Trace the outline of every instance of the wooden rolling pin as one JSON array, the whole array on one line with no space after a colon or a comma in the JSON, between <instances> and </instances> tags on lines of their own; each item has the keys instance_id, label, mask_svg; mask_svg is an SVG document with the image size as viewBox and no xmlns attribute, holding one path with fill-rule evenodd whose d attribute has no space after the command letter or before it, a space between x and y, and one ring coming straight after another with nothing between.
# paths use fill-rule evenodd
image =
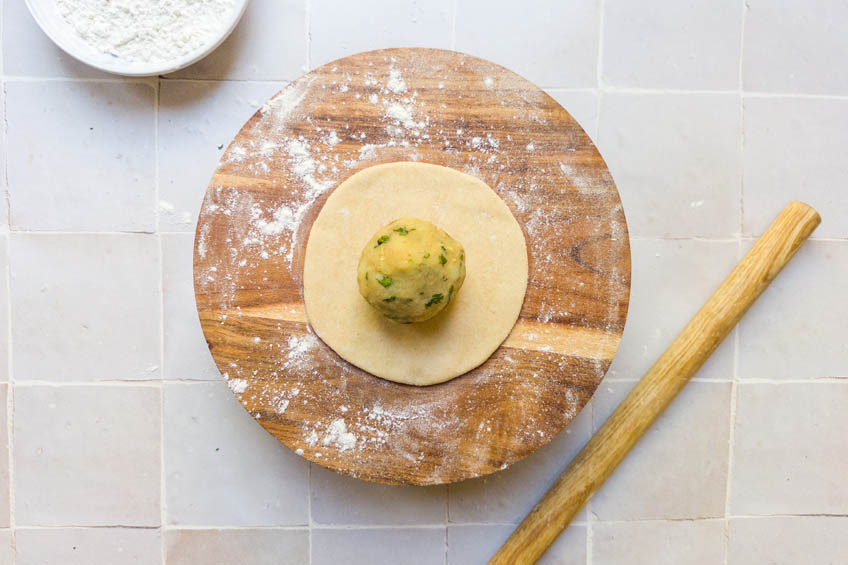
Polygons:
<instances>
[{"instance_id":1,"label":"wooden rolling pin","mask_svg":"<svg viewBox=\"0 0 848 565\"><path fill-rule=\"evenodd\" d=\"M492 558L489 564L523 564L537 561L644 434L712 353L820 223L821 217L812 207L800 202L792 202L786 206L746 255L590 440L545 495Z\"/></svg>"}]
</instances>

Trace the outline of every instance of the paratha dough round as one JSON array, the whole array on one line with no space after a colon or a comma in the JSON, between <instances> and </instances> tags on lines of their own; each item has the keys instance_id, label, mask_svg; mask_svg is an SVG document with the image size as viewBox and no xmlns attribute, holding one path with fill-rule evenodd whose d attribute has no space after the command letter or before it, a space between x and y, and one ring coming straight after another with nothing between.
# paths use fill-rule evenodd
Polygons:
<instances>
[{"instance_id":1,"label":"paratha dough round","mask_svg":"<svg viewBox=\"0 0 848 565\"><path fill-rule=\"evenodd\" d=\"M374 166L356 173L337 187L326 202L312 226L306 248L304 268L304 300L308 318L317 335L345 360L379 377L396 382L421 386L445 382L482 364L506 338L518 318L524 298L528 276L528 259L523 231L505 204L490 187L475 177L445 167L414 162L399 162ZM401 216L412 216L435 223L460 241L465 248L467 273L463 288L447 311L422 323L403 325L388 320L368 304L359 293L356 274L361 249L377 229Z\"/></svg>"}]
</instances>

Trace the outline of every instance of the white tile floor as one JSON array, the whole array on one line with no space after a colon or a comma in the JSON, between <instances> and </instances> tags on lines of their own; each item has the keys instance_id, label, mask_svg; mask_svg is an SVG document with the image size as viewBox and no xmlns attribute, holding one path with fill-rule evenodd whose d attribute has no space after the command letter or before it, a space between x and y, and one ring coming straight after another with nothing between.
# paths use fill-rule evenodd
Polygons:
<instances>
[{"instance_id":1,"label":"white tile floor","mask_svg":"<svg viewBox=\"0 0 848 565\"><path fill-rule=\"evenodd\" d=\"M825 218L820 230L571 527L555 544L543 562L563 564L672 563L839 563L848 555L848 357L848 85L846 7L842 0L725 0L692 2L604 0L489 2L474 0L403 1L253 0L235 34L207 59L167 78L126 80L96 72L63 55L34 25L22 0L2 1L2 99L5 125L0 138L0 262L8 276L0 276L0 418L7 426L0 447L0 564L389 563L480 564L491 554L713 288L788 199L803 199L818 207ZM193 225L204 188L223 147L264 99L307 69L358 50L402 45L454 48L493 59L539 83L567 108L597 142L620 188L633 238L633 303L620 353L592 403L552 444L503 473L446 487L421 489L383 487L344 478L307 463L274 441L242 410L221 381L205 347L193 305L191 262Z\"/></svg>"}]
</instances>

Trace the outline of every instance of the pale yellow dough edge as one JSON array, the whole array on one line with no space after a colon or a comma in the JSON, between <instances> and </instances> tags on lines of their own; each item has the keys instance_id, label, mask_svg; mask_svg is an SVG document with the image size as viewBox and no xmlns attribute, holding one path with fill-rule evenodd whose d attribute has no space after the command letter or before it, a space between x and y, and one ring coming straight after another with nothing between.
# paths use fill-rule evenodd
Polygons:
<instances>
[{"instance_id":1,"label":"pale yellow dough edge","mask_svg":"<svg viewBox=\"0 0 848 565\"><path fill-rule=\"evenodd\" d=\"M465 373L483 363L508 336L521 311L528 279L528 256L523 232L506 205L488 185L474 177L443 166L412 162L399 162L373 166L357 173L338 186L325 203L311 229L306 248L304 268L304 300L308 318L316 334L345 360L378 377L401 383L422 386L444 382ZM369 305L359 293L356 278L357 266L363 246L377 229L402 216L411 216L434 222L462 244L466 250L467 279L454 301L445 311L424 323L402 325L388 320Z\"/></svg>"}]
</instances>

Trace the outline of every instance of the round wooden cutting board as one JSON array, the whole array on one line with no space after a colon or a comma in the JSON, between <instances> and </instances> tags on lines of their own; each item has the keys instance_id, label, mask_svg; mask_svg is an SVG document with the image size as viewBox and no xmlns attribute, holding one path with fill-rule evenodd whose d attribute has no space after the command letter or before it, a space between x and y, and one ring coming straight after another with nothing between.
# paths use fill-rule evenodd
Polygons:
<instances>
[{"instance_id":1,"label":"round wooden cutting board","mask_svg":"<svg viewBox=\"0 0 848 565\"><path fill-rule=\"evenodd\" d=\"M501 66L460 53L426 49L392 49L359 54L325 65L294 81L258 110L228 147L210 183L199 218L195 243L194 268L196 299L203 330L215 362L246 409L278 440L309 460L347 475L388 484L443 484L504 469L548 442L576 416L597 388L617 349L627 314L630 279L630 254L625 218L613 180L596 148L575 120L542 90ZM419 161L451 167L482 179L502 197L524 230L530 262L529 286L519 320L504 344L480 367L447 383L428 387L405 386L379 379L345 362L311 332L302 301L302 259L311 224L334 186L368 166L396 161Z\"/></svg>"}]
</instances>

